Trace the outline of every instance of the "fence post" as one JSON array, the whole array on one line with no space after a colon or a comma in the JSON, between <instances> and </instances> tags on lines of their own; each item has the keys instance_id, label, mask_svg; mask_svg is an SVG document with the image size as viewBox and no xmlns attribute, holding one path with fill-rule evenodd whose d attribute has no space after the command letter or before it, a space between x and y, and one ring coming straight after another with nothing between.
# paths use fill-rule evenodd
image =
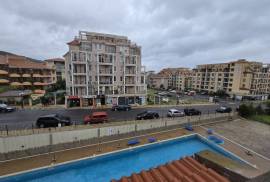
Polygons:
<instances>
[{"instance_id":1,"label":"fence post","mask_svg":"<svg viewBox=\"0 0 270 182\"><path fill-rule=\"evenodd\" d=\"M34 135L34 126L32 122L32 132Z\"/></svg>"},{"instance_id":2,"label":"fence post","mask_svg":"<svg viewBox=\"0 0 270 182\"><path fill-rule=\"evenodd\" d=\"M8 127L9 126L5 125L7 135L8 137L9 133Z\"/></svg>"}]
</instances>

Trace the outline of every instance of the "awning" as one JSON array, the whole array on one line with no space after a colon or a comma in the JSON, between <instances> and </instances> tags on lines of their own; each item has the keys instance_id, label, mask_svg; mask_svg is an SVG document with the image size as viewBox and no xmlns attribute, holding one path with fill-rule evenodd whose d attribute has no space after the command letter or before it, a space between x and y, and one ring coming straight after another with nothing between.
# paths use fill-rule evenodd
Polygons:
<instances>
[{"instance_id":1,"label":"awning","mask_svg":"<svg viewBox=\"0 0 270 182\"><path fill-rule=\"evenodd\" d=\"M8 74L8 72L4 70L0 70L0 74Z\"/></svg>"},{"instance_id":2,"label":"awning","mask_svg":"<svg viewBox=\"0 0 270 182\"><path fill-rule=\"evenodd\" d=\"M5 79L0 79L0 83L9 83L9 80Z\"/></svg>"}]
</instances>

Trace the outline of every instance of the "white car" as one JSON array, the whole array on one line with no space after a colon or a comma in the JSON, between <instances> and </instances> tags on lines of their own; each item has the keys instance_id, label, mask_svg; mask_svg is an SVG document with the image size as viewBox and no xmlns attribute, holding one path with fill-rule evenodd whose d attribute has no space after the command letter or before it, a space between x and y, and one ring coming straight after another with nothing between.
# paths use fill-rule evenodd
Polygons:
<instances>
[{"instance_id":1,"label":"white car","mask_svg":"<svg viewBox=\"0 0 270 182\"><path fill-rule=\"evenodd\" d=\"M184 112L180 111L176 109L170 109L167 114L168 117L184 117L185 116Z\"/></svg>"},{"instance_id":2,"label":"white car","mask_svg":"<svg viewBox=\"0 0 270 182\"><path fill-rule=\"evenodd\" d=\"M11 107L5 104L0 104L0 112L11 112L15 111L15 108L13 107Z\"/></svg>"}]
</instances>

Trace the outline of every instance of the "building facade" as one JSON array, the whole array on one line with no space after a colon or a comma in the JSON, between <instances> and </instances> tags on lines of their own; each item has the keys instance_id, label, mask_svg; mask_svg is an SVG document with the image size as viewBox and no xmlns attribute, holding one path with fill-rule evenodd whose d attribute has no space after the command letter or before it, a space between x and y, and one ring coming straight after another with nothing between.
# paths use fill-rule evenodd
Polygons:
<instances>
[{"instance_id":1,"label":"building facade","mask_svg":"<svg viewBox=\"0 0 270 182\"><path fill-rule=\"evenodd\" d=\"M192 86L192 79L193 71L187 68L165 68L159 72L159 75L163 75L163 76L168 78L168 88L173 89L175 89L179 91L183 91L186 89L190 89Z\"/></svg>"},{"instance_id":2,"label":"building facade","mask_svg":"<svg viewBox=\"0 0 270 182\"><path fill-rule=\"evenodd\" d=\"M211 92L217 92L218 90L222 90L226 91L229 95L244 96L261 96L270 94L270 66L259 62L254 62L243 60L234 61L226 63L216 64L211 64L199 65L193 70L192 85L193 89L202 91L200 90Z\"/></svg>"},{"instance_id":3,"label":"building facade","mask_svg":"<svg viewBox=\"0 0 270 182\"><path fill-rule=\"evenodd\" d=\"M67 106L71 106L75 102L77 106L95 106L111 104L145 104L147 90L145 82L145 67L141 65L141 47L131 42L127 37L123 36L89 32L84 32L80 31L78 36L72 41L68 43L69 47L69 51L64 55L66 62L65 68L66 72L67 98L66 97Z\"/></svg>"},{"instance_id":4,"label":"building facade","mask_svg":"<svg viewBox=\"0 0 270 182\"><path fill-rule=\"evenodd\" d=\"M55 66L56 72L56 81L65 80L65 60L62 58L51 58L53 59L49 59L45 60L47 63L52 64Z\"/></svg>"},{"instance_id":5,"label":"building facade","mask_svg":"<svg viewBox=\"0 0 270 182\"><path fill-rule=\"evenodd\" d=\"M150 76L149 79L149 85L151 88L162 89L168 89L168 87L169 77L165 75L158 74L154 74Z\"/></svg>"},{"instance_id":6,"label":"building facade","mask_svg":"<svg viewBox=\"0 0 270 182\"><path fill-rule=\"evenodd\" d=\"M54 66L42 61L36 61L26 57L9 54L2 54L0 57L0 86L11 86L18 89L25 90L32 90L36 93L41 94L45 93L45 89L52 84L54 84L56 81L55 67Z\"/></svg>"}]
</instances>

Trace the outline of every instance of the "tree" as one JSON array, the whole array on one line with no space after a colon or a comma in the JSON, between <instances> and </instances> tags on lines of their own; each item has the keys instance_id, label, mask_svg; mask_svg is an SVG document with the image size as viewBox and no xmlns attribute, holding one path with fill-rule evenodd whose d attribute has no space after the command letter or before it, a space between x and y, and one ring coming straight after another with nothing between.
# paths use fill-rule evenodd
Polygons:
<instances>
[{"instance_id":1,"label":"tree","mask_svg":"<svg viewBox=\"0 0 270 182\"><path fill-rule=\"evenodd\" d=\"M164 89L164 85L162 83L160 86L160 89Z\"/></svg>"},{"instance_id":2,"label":"tree","mask_svg":"<svg viewBox=\"0 0 270 182\"><path fill-rule=\"evenodd\" d=\"M228 96L228 95L225 90L218 90L215 95L221 97L223 97Z\"/></svg>"}]
</instances>

